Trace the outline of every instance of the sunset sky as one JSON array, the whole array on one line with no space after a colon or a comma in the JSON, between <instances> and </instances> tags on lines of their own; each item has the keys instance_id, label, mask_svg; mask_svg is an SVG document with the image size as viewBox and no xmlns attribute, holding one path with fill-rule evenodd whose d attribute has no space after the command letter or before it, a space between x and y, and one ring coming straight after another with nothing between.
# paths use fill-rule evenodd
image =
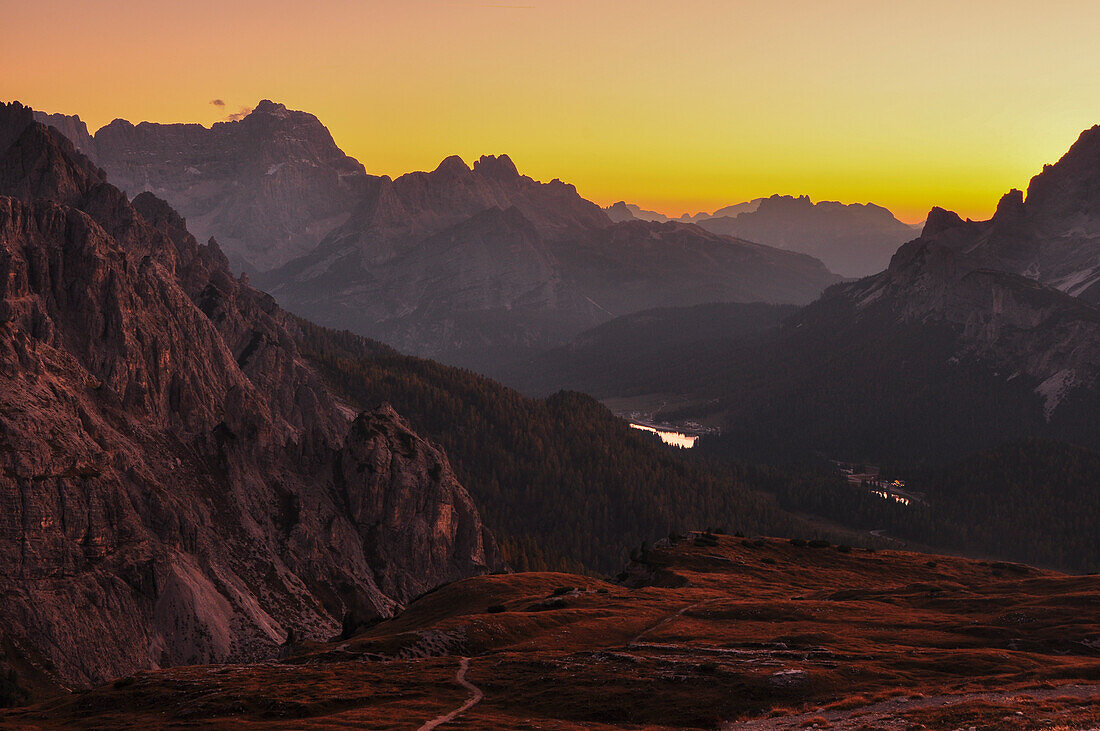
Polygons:
<instances>
[{"instance_id":1,"label":"sunset sky","mask_svg":"<svg viewBox=\"0 0 1100 731\"><path fill-rule=\"evenodd\" d=\"M582 194L605 205L623 199L676 216L774 193L808 194L815 199L881 203L907 221L919 221L933 204L984 219L1007 188L1026 186L1029 177L1061 155L1083 129L1100 122L1100 3L1091 0L882 2L878 0L678 0L504 0L498 3L437 0L195 1L184 2L0 0L5 37L0 46L0 101L17 99L41 110L80 114L92 130L114 119L212 123L266 98L317 114L342 148L378 175L434 168L446 155L510 154L522 171L538 179L560 178L576 184Z\"/></svg>"}]
</instances>

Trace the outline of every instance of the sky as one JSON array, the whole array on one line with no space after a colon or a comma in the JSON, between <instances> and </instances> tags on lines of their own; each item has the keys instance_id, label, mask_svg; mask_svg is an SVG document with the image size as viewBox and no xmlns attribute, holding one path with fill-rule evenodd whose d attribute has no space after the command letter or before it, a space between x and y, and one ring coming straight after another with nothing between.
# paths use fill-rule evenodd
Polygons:
<instances>
[{"instance_id":1,"label":"sky","mask_svg":"<svg viewBox=\"0 0 1100 731\"><path fill-rule=\"evenodd\" d=\"M0 17L8 30L0 47L0 101L18 100L40 110L80 115L93 130L114 119L213 124L266 98L318 115L342 148L378 175L432 169L447 155L509 154L523 172L543 181L559 177L604 206L621 199L672 215L701 211L776 193L885 205L906 222L920 221L934 204L976 219L989 217L999 197L1057 159L1084 129L1100 122L1100 1L966 0L913 2L872 0L502 0L496 3L446 0L257 0L166 2L147 0L0 0Z\"/></svg>"}]
</instances>

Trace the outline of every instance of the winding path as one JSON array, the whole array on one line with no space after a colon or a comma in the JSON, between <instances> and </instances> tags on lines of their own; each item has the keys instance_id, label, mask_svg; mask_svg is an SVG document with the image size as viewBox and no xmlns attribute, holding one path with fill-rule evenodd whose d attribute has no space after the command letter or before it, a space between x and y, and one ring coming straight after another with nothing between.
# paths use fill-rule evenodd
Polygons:
<instances>
[{"instance_id":1,"label":"winding path","mask_svg":"<svg viewBox=\"0 0 1100 731\"><path fill-rule=\"evenodd\" d=\"M430 731L453 720L477 704L483 699L484 695L480 688L467 681L465 677L470 661L469 657L462 657L459 668L455 676L455 681L471 692L470 697L458 708L446 714L441 715L423 724L417 731Z\"/></svg>"},{"instance_id":2,"label":"winding path","mask_svg":"<svg viewBox=\"0 0 1100 731\"><path fill-rule=\"evenodd\" d=\"M632 647L638 644L642 637L654 631L668 623L682 616L688 611L707 603L712 600L704 600L683 607L676 612L664 618L655 624L645 629L628 642L628 647Z\"/></svg>"}]
</instances>

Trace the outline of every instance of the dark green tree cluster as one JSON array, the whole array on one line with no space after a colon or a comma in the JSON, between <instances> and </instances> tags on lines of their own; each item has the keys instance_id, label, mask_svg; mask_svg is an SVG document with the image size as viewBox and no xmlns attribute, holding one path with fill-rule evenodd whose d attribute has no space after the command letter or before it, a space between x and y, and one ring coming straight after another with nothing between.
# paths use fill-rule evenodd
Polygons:
<instances>
[{"instance_id":1,"label":"dark green tree cluster","mask_svg":"<svg viewBox=\"0 0 1100 731\"><path fill-rule=\"evenodd\" d=\"M761 470L755 482L773 490L782 506L821 515L861 530L884 529L889 535L935 548L981 556L1078 571L1100 570L1100 453L1063 443L1039 440L1024 440L989 449L943 467L905 474L909 487L923 491L928 502L903 506L846 483L842 477L823 470L808 470L794 476L776 471Z\"/></svg>"},{"instance_id":2,"label":"dark green tree cluster","mask_svg":"<svg viewBox=\"0 0 1100 731\"><path fill-rule=\"evenodd\" d=\"M458 477L472 495L487 525L495 532L509 561L516 569L588 571L614 574L628 558L627 548L664 535L675 529L686 530L706 525L728 525L747 532L780 534L803 530L799 521L777 507L773 496L751 489L734 467L718 475L684 459L652 435L633 430L594 399L575 392L560 392L546 399L532 399L475 373L400 354L347 333L337 333L302 321L300 347L334 389L355 406L366 410L388 401L417 431L445 448Z\"/></svg>"}]
</instances>

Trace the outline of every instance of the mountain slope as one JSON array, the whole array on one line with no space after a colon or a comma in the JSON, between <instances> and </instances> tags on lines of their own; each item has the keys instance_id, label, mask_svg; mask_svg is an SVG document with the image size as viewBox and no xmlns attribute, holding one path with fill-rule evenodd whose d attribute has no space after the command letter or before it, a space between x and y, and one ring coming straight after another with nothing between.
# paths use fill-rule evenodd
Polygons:
<instances>
[{"instance_id":1,"label":"mountain slope","mask_svg":"<svg viewBox=\"0 0 1100 731\"><path fill-rule=\"evenodd\" d=\"M1093 304L1100 304L1100 174L1100 125L1083 132L1077 141L1057 163L1047 166L1030 181L1026 197L1019 190L1012 190L1003 197L993 218L986 222L945 221L935 235L940 244L964 254L984 267L1018 274L1051 286Z\"/></svg>"},{"instance_id":2,"label":"mountain slope","mask_svg":"<svg viewBox=\"0 0 1100 731\"><path fill-rule=\"evenodd\" d=\"M832 289L765 339L725 361L725 375L695 386L718 398L716 408L726 414L727 427L720 441L737 453L820 452L837 457L919 463L948 459L1014 439L1037 435L1097 447L1094 406L1098 404L1097 378L1100 373L1100 311L1057 291L1016 275L975 268L975 263L923 239L904 246L884 274Z\"/></svg>"},{"instance_id":3,"label":"mountain slope","mask_svg":"<svg viewBox=\"0 0 1100 731\"><path fill-rule=\"evenodd\" d=\"M559 344L588 327L640 309L721 301L807 302L836 278L812 258L712 234L687 224L631 221L613 224L603 211L560 180L542 184L520 174L505 156L480 158L471 169L458 158L448 158L434 171L376 180L352 217L309 254L261 278L283 305L324 325L350 329L410 352L488 371L531 352Z\"/></svg>"},{"instance_id":4,"label":"mountain slope","mask_svg":"<svg viewBox=\"0 0 1100 731\"><path fill-rule=\"evenodd\" d=\"M133 123L117 119L90 136L79 117L37 114L40 122L57 127L84 153L107 172L113 184L134 195L147 190L166 200L186 218L192 231L201 241L216 236L235 270L263 271L309 251L330 231L345 220L368 178L362 166L337 148L327 129L312 115L264 100L242 120L216 123L209 129L196 124Z\"/></svg>"},{"instance_id":5,"label":"mountain slope","mask_svg":"<svg viewBox=\"0 0 1100 731\"><path fill-rule=\"evenodd\" d=\"M406 415L416 430L444 446L462 483L468 487L514 568L614 572L627 557L630 548L685 524L726 525L733 529L782 533L811 531L791 514L778 510L770 496L756 490L748 471L738 467L714 473L687 461L650 435L633 430L596 401L582 394L565 392L534 400L477 374L398 353L358 337L302 323L301 348L334 390L360 409L388 401Z\"/></svg>"},{"instance_id":6,"label":"mountain slope","mask_svg":"<svg viewBox=\"0 0 1100 731\"><path fill-rule=\"evenodd\" d=\"M565 345L539 354L504 371L501 379L527 393L542 394L564 389L578 390L600 398L657 393L675 393L676 383L697 384L705 380L700 368L721 362L723 353L731 350L739 353L747 340L774 328L798 310L796 306L758 303L718 303L679 308L662 308L643 311L621 317L581 333Z\"/></svg>"},{"instance_id":7,"label":"mountain slope","mask_svg":"<svg viewBox=\"0 0 1100 731\"><path fill-rule=\"evenodd\" d=\"M288 635L321 638L333 635L345 615L386 616L402 603L437 584L500 565L494 543L440 450L417 437L387 406L356 416L335 400L293 344L294 323L266 296L234 278L216 245L199 246L167 204L146 193L131 203L59 133L34 121L30 110L13 103L0 107L0 502L0 589L3 662L33 668L44 684L66 686L96 683L147 667L270 657Z\"/></svg>"}]
</instances>

